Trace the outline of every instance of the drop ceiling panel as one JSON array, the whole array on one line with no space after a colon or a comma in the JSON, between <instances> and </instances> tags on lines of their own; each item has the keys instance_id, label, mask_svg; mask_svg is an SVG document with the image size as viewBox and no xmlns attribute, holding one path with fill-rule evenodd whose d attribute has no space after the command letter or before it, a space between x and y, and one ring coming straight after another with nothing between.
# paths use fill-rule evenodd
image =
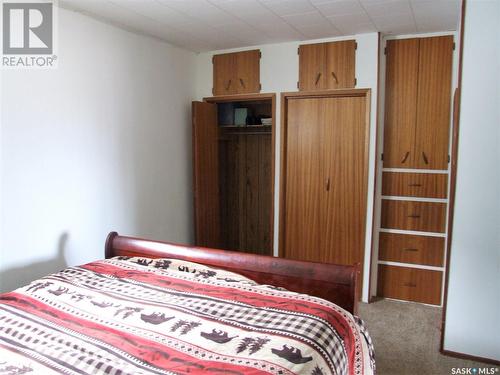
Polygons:
<instances>
[{"instance_id":1,"label":"drop ceiling panel","mask_svg":"<svg viewBox=\"0 0 500 375\"><path fill-rule=\"evenodd\" d=\"M307 39L332 37L379 31L383 33L404 34L457 30L461 0L60 0L60 6L80 12L129 30L156 37L175 45L194 51L203 51Z\"/></svg>"}]
</instances>

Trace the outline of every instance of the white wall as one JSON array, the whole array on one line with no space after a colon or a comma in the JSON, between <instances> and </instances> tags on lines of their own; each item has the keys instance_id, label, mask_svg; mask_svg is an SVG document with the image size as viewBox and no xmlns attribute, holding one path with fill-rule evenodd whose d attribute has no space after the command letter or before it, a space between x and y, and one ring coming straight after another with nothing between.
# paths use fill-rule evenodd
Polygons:
<instances>
[{"instance_id":1,"label":"white wall","mask_svg":"<svg viewBox=\"0 0 500 375\"><path fill-rule=\"evenodd\" d=\"M500 27L500 1L466 1L466 7L459 142L456 198L450 263L444 350L500 360L500 167Z\"/></svg>"},{"instance_id":2,"label":"white wall","mask_svg":"<svg viewBox=\"0 0 500 375\"><path fill-rule=\"evenodd\" d=\"M364 273L363 300L367 302L368 290L372 226L373 198L374 185L376 107L377 95L378 45L378 33L371 33L347 37L265 45L244 48L198 54L196 66L196 91L198 100L212 95L212 81L213 77L212 64L212 55L219 53L253 49L260 49L262 54L260 69L262 89L262 93L297 91L298 71L299 62L297 49L300 44L328 41L351 39L356 39L358 46L356 53L356 66L357 88L368 88L372 89L370 147L367 223ZM278 223L279 197L280 136L280 98L277 94L276 132L275 173L275 209L274 232L274 251L276 255L278 250L279 221Z\"/></svg>"},{"instance_id":3,"label":"white wall","mask_svg":"<svg viewBox=\"0 0 500 375\"><path fill-rule=\"evenodd\" d=\"M194 81L195 55L156 40L130 33L66 10L59 9L59 67L54 70L3 70L1 83L2 101L1 171L0 285L2 290L9 290L70 264L78 264L102 258L105 235L112 229L121 233L182 242L192 242L191 126L190 103L194 95Z\"/></svg>"}]
</instances>

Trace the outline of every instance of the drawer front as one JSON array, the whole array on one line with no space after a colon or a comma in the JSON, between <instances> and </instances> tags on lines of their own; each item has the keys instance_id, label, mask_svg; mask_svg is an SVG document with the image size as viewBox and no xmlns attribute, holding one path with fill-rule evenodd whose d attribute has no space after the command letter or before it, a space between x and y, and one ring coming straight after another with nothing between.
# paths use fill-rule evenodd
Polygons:
<instances>
[{"instance_id":1,"label":"drawer front","mask_svg":"<svg viewBox=\"0 0 500 375\"><path fill-rule=\"evenodd\" d=\"M404 201L382 199L381 228L421 231L445 233L446 203Z\"/></svg>"},{"instance_id":2,"label":"drawer front","mask_svg":"<svg viewBox=\"0 0 500 375\"><path fill-rule=\"evenodd\" d=\"M379 265L378 272L378 296L437 305L441 305L442 272L403 267Z\"/></svg>"},{"instance_id":3,"label":"drawer front","mask_svg":"<svg viewBox=\"0 0 500 375\"><path fill-rule=\"evenodd\" d=\"M394 172L383 172L382 183L382 195L391 196L406 196L432 198L439 198L443 199L447 197L447 184L448 176L445 174L408 173Z\"/></svg>"},{"instance_id":4,"label":"drawer front","mask_svg":"<svg viewBox=\"0 0 500 375\"><path fill-rule=\"evenodd\" d=\"M435 266L443 266L444 262L444 238L439 237L419 236L402 234L386 233L380 233L379 244L379 259L385 261L389 261L416 264Z\"/></svg>"}]
</instances>

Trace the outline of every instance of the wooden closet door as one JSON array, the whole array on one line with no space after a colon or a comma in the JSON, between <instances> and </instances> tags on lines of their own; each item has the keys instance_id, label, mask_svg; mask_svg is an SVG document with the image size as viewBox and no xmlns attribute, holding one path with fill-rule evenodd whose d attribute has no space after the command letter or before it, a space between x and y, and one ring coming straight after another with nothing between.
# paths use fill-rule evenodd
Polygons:
<instances>
[{"instance_id":1,"label":"wooden closet door","mask_svg":"<svg viewBox=\"0 0 500 375\"><path fill-rule=\"evenodd\" d=\"M236 55L232 53L213 55L213 95L226 95L237 94L239 82L237 82L236 73Z\"/></svg>"},{"instance_id":2,"label":"wooden closet door","mask_svg":"<svg viewBox=\"0 0 500 375\"><path fill-rule=\"evenodd\" d=\"M417 89L419 57L419 40L415 39L391 40L387 42L386 65L386 86L385 109L384 142L384 156L383 167L388 168L412 168L415 160L415 130L417 106Z\"/></svg>"},{"instance_id":3,"label":"wooden closet door","mask_svg":"<svg viewBox=\"0 0 500 375\"><path fill-rule=\"evenodd\" d=\"M218 131L216 105L204 102L192 102L192 120L193 158L193 169L195 228L195 244L198 246L203 246L216 248L220 246L220 213L219 190L219 180L218 165L219 161L218 148Z\"/></svg>"},{"instance_id":4,"label":"wooden closet door","mask_svg":"<svg viewBox=\"0 0 500 375\"><path fill-rule=\"evenodd\" d=\"M453 36L442 36L420 39L418 91L418 99L415 148L416 152L414 168L446 170L448 166L450 127L451 87L452 72Z\"/></svg>"},{"instance_id":5,"label":"wooden closet door","mask_svg":"<svg viewBox=\"0 0 500 375\"><path fill-rule=\"evenodd\" d=\"M299 48L299 90L304 91L321 90L327 88L326 73L326 43L319 43L317 44L301 45Z\"/></svg>"},{"instance_id":6,"label":"wooden closet door","mask_svg":"<svg viewBox=\"0 0 500 375\"><path fill-rule=\"evenodd\" d=\"M326 85L328 89L355 88L355 54L356 44L355 40L346 40L348 41L332 42L326 44L326 81L327 81Z\"/></svg>"},{"instance_id":7,"label":"wooden closet door","mask_svg":"<svg viewBox=\"0 0 500 375\"><path fill-rule=\"evenodd\" d=\"M328 175L325 217L326 229L324 234L325 242L322 262L350 265L363 262L364 252L367 197L368 137L368 127L366 119L366 99L362 97L345 97L321 99L328 117L324 140Z\"/></svg>"},{"instance_id":8,"label":"wooden closet door","mask_svg":"<svg viewBox=\"0 0 500 375\"><path fill-rule=\"evenodd\" d=\"M238 94L249 93L256 93L260 92L260 50L252 50L250 51L244 51L235 54L236 63L235 64L235 80L236 90Z\"/></svg>"},{"instance_id":9,"label":"wooden closet door","mask_svg":"<svg viewBox=\"0 0 500 375\"><path fill-rule=\"evenodd\" d=\"M326 205L324 149L325 106L321 99L289 99L287 113L286 152L285 238L284 245L286 258L314 261L320 260L323 252L323 241L325 229L324 210Z\"/></svg>"}]
</instances>

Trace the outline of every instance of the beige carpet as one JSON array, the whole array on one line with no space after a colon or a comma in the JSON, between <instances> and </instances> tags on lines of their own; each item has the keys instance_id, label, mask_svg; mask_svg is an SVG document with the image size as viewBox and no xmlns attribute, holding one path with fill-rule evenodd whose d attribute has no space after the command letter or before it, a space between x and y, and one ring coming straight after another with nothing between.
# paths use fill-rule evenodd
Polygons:
<instances>
[{"instance_id":1,"label":"beige carpet","mask_svg":"<svg viewBox=\"0 0 500 375\"><path fill-rule=\"evenodd\" d=\"M378 375L450 375L452 367L491 367L491 365L444 356L439 353L441 318L441 308L412 303L408 303L386 300L380 300L370 304L359 304L359 314L366 324L374 343Z\"/></svg>"}]
</instances>

